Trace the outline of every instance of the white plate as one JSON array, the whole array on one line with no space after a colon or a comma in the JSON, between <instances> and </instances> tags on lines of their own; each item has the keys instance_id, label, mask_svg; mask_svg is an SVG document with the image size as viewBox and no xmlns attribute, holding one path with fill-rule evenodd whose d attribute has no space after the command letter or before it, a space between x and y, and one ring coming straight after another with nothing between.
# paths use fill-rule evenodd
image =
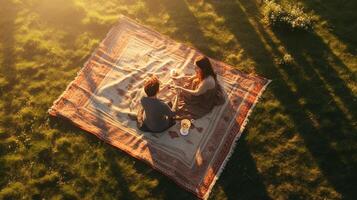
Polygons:
<instances>
[{"instance_id":1,"label":"white plate","mask_svg":"<svg viewBox=\"0 0 357 200\"><path fill-rule=\"evenodd\" d=\"M180 131L181 135L185 136L188 135L189 131L185 131L182 129L180 129Z\"/></svg>"}]
</instances>

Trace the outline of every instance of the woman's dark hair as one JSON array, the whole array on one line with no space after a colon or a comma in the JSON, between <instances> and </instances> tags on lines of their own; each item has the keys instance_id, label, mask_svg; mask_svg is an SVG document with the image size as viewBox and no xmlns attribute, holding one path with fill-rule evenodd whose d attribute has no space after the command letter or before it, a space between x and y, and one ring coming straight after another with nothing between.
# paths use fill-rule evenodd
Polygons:
<instances>
[{"instance_id":1,"label":"woman's dark hair","mask_svg":"<svg viewBox=\"0 0 357 200\"><path fill-rule=\"evenodd\" d=\"M201 69L200 71L199 78L202 80L210 76L211 76L215 79L216 79L216 75L213 70L212 66L208 58L204 56L200 56L202 57L198 57L195 62L195 65Z\"/></svg>"}]
</instances>

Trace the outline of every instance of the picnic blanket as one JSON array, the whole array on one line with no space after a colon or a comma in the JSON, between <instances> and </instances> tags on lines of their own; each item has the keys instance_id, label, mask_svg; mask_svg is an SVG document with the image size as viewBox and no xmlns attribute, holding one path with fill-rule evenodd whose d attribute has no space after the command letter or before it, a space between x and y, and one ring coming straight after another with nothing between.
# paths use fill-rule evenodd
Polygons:
<instances>
[{"instance_id":1,"label":"picnic blanket","mask_svg":"<svg viewBox=\"0 0 357 200\"><path fill-rule=\"evenodd\" d=\"M128 117L127 113L136 112L140 107L140 99L144 96L143 85L146 78L155 75L161 80L161 87L158 97L166 101L171 101L176 94L168 87L173 81L170 77L170 70L174 69L183 76L190 76L194 74L194 60L202 54L196 49L174 41L128 18L121 16L119 21L110 31L79 72L75 80L71 82L64 93L57 99L49 110L50 115L67 118L79 127L95 135L104 141L147 163L152 167L169 177L179 185L203 199L207 198L214 184L233 150L236 140L240 137L251 111L270 80L254 75L248 75L224 63L210 59L225 96L225 101L222 105L214 107L212 111L193 122L189 135L185 136L180 135L180 122L163 133L153 134L138 130L135 122Z\"/></svg>"}]
</instances>

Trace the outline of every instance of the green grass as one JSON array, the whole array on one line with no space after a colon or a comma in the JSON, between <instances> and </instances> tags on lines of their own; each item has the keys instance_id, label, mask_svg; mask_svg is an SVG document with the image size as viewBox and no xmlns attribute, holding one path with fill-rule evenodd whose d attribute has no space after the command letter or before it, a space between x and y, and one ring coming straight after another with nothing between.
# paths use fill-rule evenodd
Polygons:
<instances>
[{"instance_id":1,"label":"green grass","mask_svg":"<svg viewBox=\"0 0 357 200\"><path fill-rule=\"evenodd\" d=\"M251 117L247 127L223 173L214 188L210 199L357 199L357 193L357 59L356 55L357 1L313 0L297 0L317 21L313 33L292 32L269 28L263 21L260 2L249 0L232 0L228 1L210 0L118 0L114 1L96 0L0 0L0 195L0 199L150 199L194 199L194 196L184 191L166 177L153 170L148 166L73 126L66 121L49 117L47 110L55 99L62 93L92 52L121 14L131 17L176 40L196 47L209 56L227 62L248 73L257 73L273 80ZM289 65L281 65L274 61L289 53L294 61Z\"/></svg>"}]
</instances>

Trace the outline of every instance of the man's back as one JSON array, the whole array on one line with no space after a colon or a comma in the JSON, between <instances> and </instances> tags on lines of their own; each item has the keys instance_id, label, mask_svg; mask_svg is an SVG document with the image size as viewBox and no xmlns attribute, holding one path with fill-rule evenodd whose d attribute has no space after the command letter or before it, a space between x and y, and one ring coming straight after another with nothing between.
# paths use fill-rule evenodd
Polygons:
<instances>
[{"instance_id":1,"label":"man's back","mask_svg":"<svg viewBox=\"0 0 357 200\"><path fill-rule=\"evenodd\" d=\"M146 126L153 132L161 132L165 130L171 126L172 124L172 118L174 115L169 106L161 100L154 97L144 97L141 99L141 103L144 109L144 116L143 121Z\"/></svg>"}]
</instances>

